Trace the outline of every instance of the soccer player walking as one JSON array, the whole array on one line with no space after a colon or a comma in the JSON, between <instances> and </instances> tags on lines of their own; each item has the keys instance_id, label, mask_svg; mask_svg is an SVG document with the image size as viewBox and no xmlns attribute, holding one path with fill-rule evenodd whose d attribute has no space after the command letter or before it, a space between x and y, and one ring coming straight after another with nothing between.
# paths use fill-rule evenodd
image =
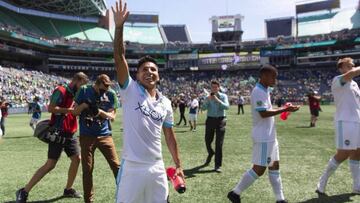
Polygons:
<instances>
[{"instance_id":1,"label":"soccer player walking","mask_svg":"<svg viewBox=\"0 0 360 203\"><path fill-rule=\"evenodd\" d=\"M338 61L337 67L341 75L335 77L333 80L331 89L333 94L336 107L336 112L334 117L334 121L336 138L336 145L337 151L334 157L330 159L326 168L321 176L317 186L316 192L320 195L326 195L325 191L328 179L335 171L341 163L347 159L349 159L349 165L353 180L353 192L359 194L360 194L360 123L360 90L356 82L351 79L360 75L360 67L354 68L353 58L343 58Z\"/></svg>"},{"instance_id":2,"label":"soccer player walking","mask_svg":"<svg viewBox=\"0 0 360 203\"><path fill-rule=\"evenodd\" d=\"M29 124L32 129L35 130L35 128L37 124L41 118L41 107L39 103L40 99L39 97L35 96L34 101L34 103L32 105L32 117Z\"/></svg>"},{"instance_id":3,"label":"soccer player walking","mask_svg":"<svg viewBox=\"0 0 360 203\"><path fill-rule=\"evenodd\" d=\"M283 192L282 183L279 168L279 151L278 142L276 137L275 120L274 116L284 112L294 112L298 110L300 106L287 106L275 109L272 108L270 93L270 87L276 84L277 69L270 65L265 65L260 70L260 80L252 91L251 96L251 106L253 122L252 136L253 140L253 153L252 158L253 168L244 173L242 178L232 191L228 192L228 199L234 203L241 203L240 195L261 176L262 176L267 168L269 169L269 179L272 187L275 194L277 203L286 203L286 201Z\"/></svg>"},{"instance_id":4,"label":"soccer player walking","mask_svg":"<svg viewBox=\"0 0 360 203\"><path fill-rule=\"evenodd\" d=\"M197 99L195 94L193 94L191 98L192 100L189 104L189 117L190 131L191 131L195 132L196 130L197 117L197 113L199 105L199 103Z\"/></svg>"},{"instance_id":5,"label":"soccer player walking","mask_svg":"<svg viewBox=\"0 0 360 203\"><path fill-rule=\"evenodd\" d=\"M148 56L141 58L138 63L136 76L137 82L130 77L128 65L125 56L125 50L123 40L123 34L124 24L129 14L126 4L123 6L121 1L116 3L116 8L112 8L114 15L116 27L114 45L114 56L116 67L118 81L121 88L120 92L123 103L123 143L122 162L117 179L117 187L116 203L163 203L167 202L168 196L168 184L164 165L162 157L161 136L161 129L163 129L166 142L176 166L176 175L184 177L183 171L181 165L175 134L173 128L174 123L173 118L173 112L170 100L161 94L157 89L157 84L159 80L158 66L155 60Z\"/></svg>"}]
</instances>

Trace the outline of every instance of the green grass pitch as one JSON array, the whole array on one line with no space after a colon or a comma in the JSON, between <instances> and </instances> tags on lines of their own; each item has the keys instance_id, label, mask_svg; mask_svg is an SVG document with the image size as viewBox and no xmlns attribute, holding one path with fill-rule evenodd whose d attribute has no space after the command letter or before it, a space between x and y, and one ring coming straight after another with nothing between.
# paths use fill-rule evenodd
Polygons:
<instances>
[{"instance_id":1,"label":"green grass pitch","mask_svg":"<svg viewBox=\"0 0 360 203\"><path fill-rule=\"evenodd\" d=\"M323 202L360 202L360 196L351 195L352 187L352 181L349 169L348 162L344 162L330 179L327 190L330 197L319 200L315 192L317 181L329 159L335 153L334 138L333 115L335 110L334 106L324 106L318 124L316 128L308 128L310 115L308 107L304 106L300 111L292 114L286 122L276 119L277 133L280 146L280 166L285 195L289 202L304 202L308 203ZM204 162L207 155L204 142L204 128L205 114L200 114L197 132L190 132L188 127L175 127L183 166L187 176L186 182L187 190L184 194L177 194L170 184L170 201L177 203L223 203L228 202L226 196L228 191L232 189L244 172L251 167L252 142L251 137L251 117L249 106L245 106L246 115L236 115L237 107L232 107L228 114L228 119L223 150L223 173L219 174L213 172L214 162L206 167L200 167ZM28 124L30 119L29 115L10 115L6 122L7 134L0 142L0 202L10 202L15 200L15 191L26 184L34 173L45 161L47 157L47 146L32 136L32 131ZM57 202L82 202L82 200L66 199L58 199L64 189L69 161L64 152L56 168L41 181L30 193L29 202L41 202L47 200L57 200ZM115 181L112 176L110 169L101 153L98 149L96 152L94 176L95 194L96 202L114 202L115 186ZM242 194L242 202L261 203L275 202L274 196L266 173L260 178L249 189ZM113 127L114 131L113 135L117 149L120 154L122 143L121 116L119 115ZM170 155L163 141L163 153L166 166L173 165ZM80 168L74 187L82 192L81 172ZM50 114L44 113L42 118L48 118ZM178 120L178 114L175 114L176 120Z\"/></svg>"}]
</instances>

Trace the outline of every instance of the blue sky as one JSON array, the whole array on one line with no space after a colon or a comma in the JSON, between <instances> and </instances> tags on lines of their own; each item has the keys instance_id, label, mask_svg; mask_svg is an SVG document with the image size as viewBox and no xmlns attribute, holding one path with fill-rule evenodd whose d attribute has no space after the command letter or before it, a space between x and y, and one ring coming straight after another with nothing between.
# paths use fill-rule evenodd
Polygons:
<instances>
[{"instance_id":1,"label":"blue sky","mask_svg":"<svg viewBox=\"0 0 360 203\"><path fill-rule=\"evenodd\" d=\"M185 24L188 26L193 42L208 42L211 38L211 25L209 21L209 18L214 15L239 14L245 16L242 26L244 31L243 38L245 40L264 38L264 19L292 16L295 16L295 6L296 0L127 0L130 12L149 12L159 14L160 24ZM355 7L358 4L359 0L341 0L341 8ZM109 7L115 4L115 0L106 0Z\"/></svg>"}]
</instances>

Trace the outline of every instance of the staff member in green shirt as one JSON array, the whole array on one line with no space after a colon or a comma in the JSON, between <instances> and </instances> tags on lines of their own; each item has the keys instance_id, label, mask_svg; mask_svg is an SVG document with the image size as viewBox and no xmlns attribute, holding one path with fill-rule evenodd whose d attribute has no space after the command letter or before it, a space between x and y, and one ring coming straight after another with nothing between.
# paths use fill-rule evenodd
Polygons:
<instances>
[{"instance_id":1,"label":"staff member in green shirt","mask_svg":"<svg viewBox=\"0 0 360 203\"><path fill-rule=\"evenodd\" d=\"M229 104L227 95L223 93L219 92L220 88L220 83L217 81L211 81L211 94L206 98L202 107L203 110L207 110L207 114L205 135L205 139L206 147L208 152L208 156L204 165L208 165L210 163L213 156L215 153L215 171L219 173L221 172L222 160L222 148L224 139L226 122L226 115L225 110L229 109ZM212 149L211 145L215 136L216 132L215 151Z\"/></svg>"}]
</instances>

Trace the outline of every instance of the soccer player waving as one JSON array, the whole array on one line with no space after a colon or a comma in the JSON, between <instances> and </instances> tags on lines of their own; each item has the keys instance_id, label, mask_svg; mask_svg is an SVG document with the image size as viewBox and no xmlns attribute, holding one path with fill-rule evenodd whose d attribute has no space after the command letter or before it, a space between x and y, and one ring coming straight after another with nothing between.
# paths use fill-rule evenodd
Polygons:
<instances>
[{"instance_id":1,"label":"soccer player waving","mask_svg":"<svg viewBox=\"0 0 360 203\"><path fill-rule=\"evenodd\" d=\"M233 190L228 193L229 200L234 203L241 203L240 194L255 182L257 178L263 175L268 166L269 172L269 179L272 187L275 194L277 203L286 203L283 192L279 168L279 149L276 136L275 121L274 116L284 112L294 112L298 110L300 106L287 106L276 109L272 108L270 96L270 89L268 88L276 84L277 69L270 65L265 65L260 70L260 80L252 91L251 96L251 104L253 123L252 133L253 143L253 154L252 158L253 168L244 173L242 178Z\"/></svg>"},{"instance_id":2,"label":"soccer player waving","mask_svg":"<svg viewBox=\"0 0 360 203\"><path fill-rule=\"evenodd\" d=\"M184 177L180 161L176 139L173 129L173 113L170 100L164 96L157 90L156 86L159 80L158 66L155 60L148 56L141 58L138 63L136 76L137 82L130 77L128 65L125 58L125 50L123 40L123 34L124 24L129 14L126 4L123 6L121 1L116 3L116 8L112 8L116 26L114 45L114 57L116 66L117 76L121 89L120 93L122 98L123 114L124 143L122 155L122 162L117 179L117 187L116 203L155 203L167 202L168 192L168 185L161 150L161 128L164 131L166 142L176 166L177 175Z\"/></svg>"},{"instance_id":3,"label":"soccer player waving","mask_svg":"<svg viewBox=\"0 0 360 203\"><path fill-rule=\"evenodd\" d=\"M353 58L343 58L338 61L337 67L340 71L341 75L335 77L333 80L331 89L333 94L336 107L336 112L334 117L334 121L336 133L336 143L337 151L334 157L329 160L328 164L319 181L316 192L320 195L326 195L325 190L328 179L343 161L349 158L350 159L349 164L353 180L353 192L359 194L360 194L360 163L359 165L360 157L360 90L356 82L351 79L360 75L360 67L354 68Z\"/></svg>"}]
</instances>

